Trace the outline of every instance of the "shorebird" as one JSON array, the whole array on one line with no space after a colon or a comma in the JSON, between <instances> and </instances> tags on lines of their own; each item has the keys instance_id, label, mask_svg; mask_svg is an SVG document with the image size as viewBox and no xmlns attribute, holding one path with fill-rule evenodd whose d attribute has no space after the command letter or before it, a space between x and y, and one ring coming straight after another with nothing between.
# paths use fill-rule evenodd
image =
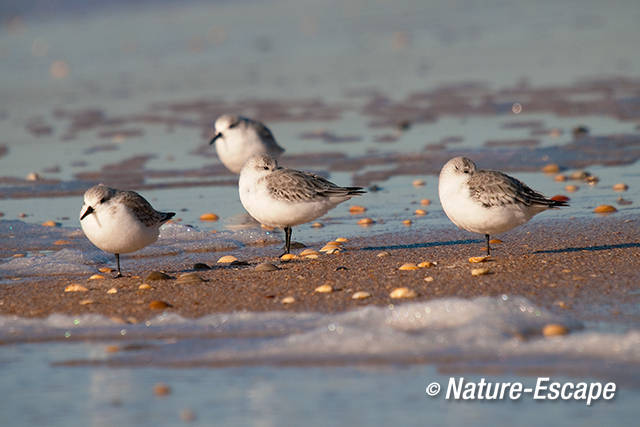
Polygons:
<instances>
[{"instance_id":1,"label":"shorebird","mask_svg":"<svg viewBox=\"0 0 640 427\"><path fill-rule=\"evenodd\" d=\"M141 196L137 193L132 191L123 191L98 184L88 189L84 195L84 201L80 214L80 220L83 231L90 241L101 250L115 254L118 272L116 277L122 277L120 266L120 254L133 252L143 248L157 240L160 226L174 216L173 212L158 212Z\"/></svg>"},{"instance_id":2,"label":"shorebird","mask_svg":"<svg viewBox=\"0 0 640 427\"><path fill-rule=\"evenodd\" d=\"M240 199L244 207L251 216L262 224L273 227L283 228L285 232L285 254L290 253L290 247L292 227L311 221L323 215L338 204L347 200L354 196L366 193L361 187L341 187L317 175L307 172L279 167L276 160L269 155L261 154L248 159L240 174L239 185Z\"/></svg>"},{"instance_id":3,"label":"shorebird","mask_svg":"<svg viewBox=\"0 0 640 427\"><path fill-rule=\"evenodd\" d=\"M277 159L285 150L278 145L271 131L261 122L241 116L225 114L217 118L214 125L215 129L215 135L210 142L211 145L215 143L217 153L220 160L226 168L235 173L239 174L244 164L250 157L260 154L268 154Z\"/></svg>"},{"instance_id":4,"label":"shorebird","mask_svg":"<svg viewBox=\"0 0 640 427\"><path fill-rule=\"evenodd\" d=\"M566 202L553 200L535 191L517 179L498 171L488 170L478 170L474 162L464 157L455 157L447 162L442 168L439 178L439 196L443 209L450 220L458 227L471 232L485 234L487 255L490 255L490 235L505 232L530 220L534 215L551 208L568 206Z\"/></svg>"}]
</instances>

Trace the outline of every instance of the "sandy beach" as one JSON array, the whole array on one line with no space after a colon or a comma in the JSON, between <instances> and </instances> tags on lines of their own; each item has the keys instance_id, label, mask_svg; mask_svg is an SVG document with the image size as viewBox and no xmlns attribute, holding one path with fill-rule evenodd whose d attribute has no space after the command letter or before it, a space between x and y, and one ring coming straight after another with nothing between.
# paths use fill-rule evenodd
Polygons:
<instances>
[{"instance_id":1,"label":"sandy beach","mask_svg":"<svg viewBox=\"0 0 640 427\"><path fill-rule=\"evenodd\" d=\"M586 320L614 319L619 323L638 322L638 311L628 309L639 301L636 291L640 278L640 248L637 219L612 216L577 221L537 221L501 236L503 243L494 244L492 260L481 263L470 263L468 258L484 254L483 242L476 236L450 228L439 230L422 229L416 233L349 240L340 254L321 254L318 259L297 258L283 263L276 257L240 259L241 265L221 265L215 263L222 253L202 254L202 263L212 266L210 270L193 270L193 265L178 265L169 261L163 271L172 278L164 280L146 280L149 271L127 272L125 278L111 279L108 272L100 280L80 280L76 277L59 277L49 280L38 278L27 282L0 287L0 314L42 318L53 313L70 314L98 313L126 322L135 323L156 316L163 310L193 318L219 312L288 310L293 311L338 312L366 305L384 305L454 296L468 298L480 296L519 295L553 311L568 311L576 318ZM397 287L406 287L418 294L414 298L392 299L389 294ZM410 271L398 270L405 263L419 263L425 261L435 263L431 267ZM85 292L65 292L65 287L76 282L87 288ZM261 263L272 263L279 269L272 271L256 271L255 266ZM472 276L471 269L489 268L487 275ZM316 287L326 284L332 287L331 293L315 292ZM369 292L370 298L351 299L357 291ZM284 297L294 297L294 303L283 303ZM198 277L183 278L179 276L192 272ZM149 289L138 289L143 282L151 285ZM159 301L167 304L150 308ZM388 256L377 256L384 251ZM107 293L114 288L118 293Z\"/></svg>"}]
</instances>

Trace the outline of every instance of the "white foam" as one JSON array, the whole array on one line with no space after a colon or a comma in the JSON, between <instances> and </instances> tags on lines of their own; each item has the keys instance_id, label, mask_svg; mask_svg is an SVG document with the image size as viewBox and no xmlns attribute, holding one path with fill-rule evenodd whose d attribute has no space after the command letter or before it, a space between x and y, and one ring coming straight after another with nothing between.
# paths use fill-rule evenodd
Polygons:
<instances>
[{"instance_id":1,"label":"white foam","mask_svg":"<svg viewBox=\"0 0 640 427\"><path fill-rule=\"evenodd\" d=\"M16 221L0 221L0 238L4 243L3 247L9 255L18 251L28 254L22 258L7 258L4 262L0 261L0 275L4 277L30 277L42 275L77 274L94 274L97 264L114 263L114 255L103 252L91 244L79 228L48 227ZM194 227L181 224L169 223L161 227L158 241L141 250L131 254L124 254L123 261L125 270L143 268L147 269L160 268L167 262L163 256L180 256L183 262L201 262L202 253L227 251L232 252L256 243L267 244L280 243L280 239L259 229L244 229L233 231L223 231L216 233L201 231ZM55 245L56 240L70 240L71 248Z\"/></svg>"},{"instance_id":2,"label":"white foam","mask_svg":"<svg viewBox=\"0 0 640 427\"><path fill-rule=\"evenodd\" d=\"M472 300L450 298L393 307L366 307L338 314L268 312L264 313L245 312L209 315L198 319L186 319L171 313L165 313L145 323L124 325L98 316L74 317L55 315L43 320L0 317L0 340L17 341L39 338L58 338L67 335L82 338L97 336L114 339L120 338L125 330L126 336L143 339L153 337L177 337L183 338L155 346L152 351L141 350L116 356L123 363L135 363L140 357L151 363L239 363L259 360L270 361L304 362L308 361L345 362L371 359L392 361L409 359L434 360L445 357L449 360L469 361L478 358L501 359L511 357L560 357L613 362L640 363L640 330L633 329L623 333L587 330L578 322L537 307L524 298L483 297ZM540 330L547 323L563 323L573 331L567 336L548 338L540 336ZM520 335L530 336L528 340L521 340Z\"/></svg>"},{"instance_id":3,"label":"white foam","mask_svg":"<svg viewBox=\"0 0 640 427\"><path fill-rule=\"evenodd\" d=\"M51 275L80 274L89 274L95 272L95 266L109 261L110 258L103 252L97 250L91 251L84 251L73 249L61 249L63 250L37 256L12 259L4 263L0 263L0 272L10 276L19 276L24 277L44 274Z\"/></svg>"}]
</instances>

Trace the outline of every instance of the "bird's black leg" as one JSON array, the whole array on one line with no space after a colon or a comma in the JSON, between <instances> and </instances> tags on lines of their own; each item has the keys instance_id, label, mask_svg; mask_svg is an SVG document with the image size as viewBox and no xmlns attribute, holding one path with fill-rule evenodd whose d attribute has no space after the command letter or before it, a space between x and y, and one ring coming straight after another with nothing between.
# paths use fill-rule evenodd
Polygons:
<instances>
[{"instance_id":1,"label":"bird's black leg","mask_svg":"<svg viewBox=\"0 0 640 427\"><path fill-rule=\"evenodd\" d=\"M118 278L122 277L120 265L120 257L118 253L115 254L117 266L117 271L118 271L114 278Z\"/></svg>"},{"instance_id":2,"label":"bird's black leg","mask_svg":"<svg viewBox=\"0 0 640 427\"><path fill-rule=\"evenodd\" d=\"M292 229L291 227L285 227L285 253L289 254L290 252L291 241Z\"/></svg>"},{"instance_id":3,"label":"bird's black leg","mask_svg":"<svg viewBox=\"0 0 640 427\"><path fill-rule=\"evenodd\" d=\"M291 253L290 252L291 236L292 232L292 228L290 227L284 227L285 235L285 252L280 256Z\"/></svg>"},{"instance_id":4,"label":"bird's black leg","mask_svg":"<svg viewBox=\"0 0 640 427\"><path fill-rule=\"evenodd\" d=\"M485 234L486 242L486 246L487 256L490 256L490 236L489 234Z\"/></svg>"}]
</instances>

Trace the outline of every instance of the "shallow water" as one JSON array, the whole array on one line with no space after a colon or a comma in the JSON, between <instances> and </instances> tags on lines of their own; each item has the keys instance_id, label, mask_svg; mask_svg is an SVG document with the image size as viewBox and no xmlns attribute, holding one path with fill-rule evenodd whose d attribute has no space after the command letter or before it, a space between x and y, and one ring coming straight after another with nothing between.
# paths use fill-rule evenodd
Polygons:
<instances>
[{"instance_id":1,"label":"shallow water","mask_svg":"<svg viewBox=\"0 0 640 427\"><path fill-rule=\"evenodd\" d=\"M635 411L640 379L635 373L640 359L640 331L634 329L607 332L595 330L563 316L554 315L522 299L505 296L495 298L449 299L391 307L368 307L337 315L306 313L240 313L213 315L191 321L169 313L137 325L121 325L100 316L51 316L44 320L1 317L0 358L7 369L2 386L5 392L3 414L17 424L81 425L88 420L99 425L120 422L140 425L173 424L186 409L204 423L213 418L226 425L322 425L337 416L341 426L357 422L384 426L391 419L409 425L423 425L425 418L434 423L451 425L505 416L517 408L519 416L509 425L533 425L542 421L564 424L567 411L587 425L596 425L614 417L620 425L629 422ZM549 376L556 381L615 381L620 389L614 402L599 401L589 408L578 402L545 402L545 411L538 413L541 403L526 399L502 403L446 401L441 397L426 397L424 387L434 380L446 385L450 376L534 384L536 376ZM550 339L533 336L523 341L517 334L526 334L549 322L563 322L576 331L569 336ZM169 397L153 397L153 386L160 381L172 387ZM309 421L309 412L318 414Z\"/></svg>"},{"instance_id":2,"label":"shallow water","mask_svg":"<svg viewBox=\"0 0 640 427\"><path fill-rule=\"evenodd\" d=\"M248 222L236 195L235 178L220 168L213 147L206 146L214 116L233 110L265 120L287 152L281 164L327 173L334 182L377 184L383 189L338 207L319 220L325 228L296 227L293 238L312 246L338 236L355 237L408 232L401 220L412 218L412 232L452 227L438 204L436 175L443 161L457 153L476 157L480 167L504 169L546 195L565 194L566 183L580 185L568 208L544 213L532 221L591 217L596 204L614 204L625 217L637 216L640 208L640 174L638 146L640 9L636 1L492 2L332 2L297 4L276 0L267 2L170 2L132 7L126 1L103 6L90 2L78 11L74 2L27 2L1 6L7 17L0 28L0 203L0 286L51 273L86 275L112 259L85 240L77 220L83 190L100 181L137 189L159 209L176 211L179 222L163 227L160 240L126 261L131 268L158 267L167 259L198 262L202 251L261 256L281 245L281 233L264 231ZM121 325L104 318L57 317L31 320L0 317L1 414L14 425L176 425L183 410L192 409L201 425L213 420L226 425L326 425L327 418L343 425L501 424L509 425L632 424L637 418L639 348L637 326L617 322L585 323L560 318L509 294L505 300L441 300L392 308L365 308L339 315L264 313L219 314L194 321L163 315L144 325ZM613 402L600 402L586 410L581 402L449 402L423 394L427 382L483 372L495 379L531 381L538 372L564 378L618 380L621 391ZM595 187L582 182L557 182L536 170L551 161L567 168L563 173L584 168L601 179ZM551 341L534 337L522 341L514 336L556 319L582 329ZM355 203L366 206L376 225L360 228L347 208ZM634 203L621 206L610 186L625 181L631 188L621 196ZM164 399L152 396L153 383L169 383L174 392ZM423 197L432 200L424 218L412 215ZM574 138L571 131L580 124L590 128L590 139ZM200 213L212 211L221 217L217 223L200 222ZM37 172L44 180L25 182L28 172ZM42 227L44 220L56 220L62 227ZM120 353L105 353L106 345L119 345ZM621 134L631 139L610 149ZM412 187L414 179L425 179L425 187Z\"/></svg>"}]
</instances>

